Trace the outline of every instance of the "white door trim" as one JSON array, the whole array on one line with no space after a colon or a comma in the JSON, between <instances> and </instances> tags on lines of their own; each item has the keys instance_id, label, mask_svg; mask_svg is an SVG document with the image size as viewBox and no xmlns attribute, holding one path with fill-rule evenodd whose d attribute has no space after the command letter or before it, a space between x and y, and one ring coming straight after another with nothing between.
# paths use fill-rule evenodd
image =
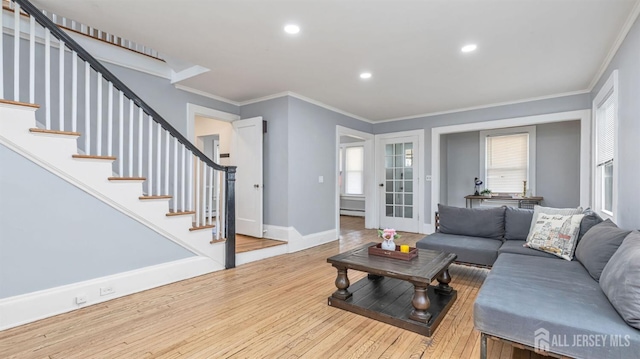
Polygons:
<instances>
[{"instance_id":1,"label":"white door trim","mask_svg":"<svg viewBox=\"0 0 640 359\"><path fill-rule=\"evenodd\" d=\"M375 178L374 135L338 125L336 126L335 169L335 176L336 180L335 193L335 227L339 232L340 226L340 198L339 175L340 171L339 164L340 136L354 136L364 139L364 182L365 204L365 228L377 228L377 216L375 180L373 183L370 179Z\"/></svg>"},{"instance_id":2,"label":"white door trim","mask_svg":"<svg viewBox=\"0 0 640 359\"><path fill-rule=\"evenodd\" d=\"M375 135L375 163L378 164L384 153L381 153L379 149L381 140L386 139L390 139L399 137L416 136L418 137L418 154L422 155L426 153L425 149L425 130L422 129L418 130L405 131L381 134ZM425 159L419 158L417 162L417 167L418 199L417 207L418 211L418 229L419 233L424 233L425 214L424 179ZM375 227L379 227L379 205L378 196L374 195L376 208ZM379 168L376 168L375 173L375 183L379 183L385 179L379 177Z\"/></svg>"},{"instance_id":3,"label":"white door trim","mask_svg":"<svg viewBox=\"0 0 640 359\"><path fill-rule=\"evenodd\" d=\"M213 109L190 103L187 103L187 116L186 118L187 132L185 137L190 141L195 141L195 117L200 116L228 122L232 122L240 119L240 116L234 114Z\"/></svg>"},{"instance_id":4,"label":"white door trim","mask_svg":"<svg viewBox=\"0 0 640 359\"><path fill-rule=\"evenodd\" d=\"M489 121L447 126L436 127L432 128L431 155L431 172L432 176L431 187L431 213L435 213L440 199L440 143L441 135L445 134L484 130L518 126L523 126L575 120L580 120L581 125L580 142L580 206L585 208L590 206L591 201L590 194L591 173L590 168L591 144L591 110L577 110L564 112ZM426 226L428 231L433 232L433 224L430 220L430 225Z\"/></svg>"}]
</instances>

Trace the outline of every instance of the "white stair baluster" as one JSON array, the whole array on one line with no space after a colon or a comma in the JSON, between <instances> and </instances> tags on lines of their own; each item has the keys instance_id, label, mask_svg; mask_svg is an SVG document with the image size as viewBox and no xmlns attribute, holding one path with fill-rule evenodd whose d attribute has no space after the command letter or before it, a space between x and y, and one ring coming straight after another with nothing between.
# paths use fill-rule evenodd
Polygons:
<instances>
[{"instance_id":1,"label":"white stair baluster","mask_svg":"<svg viewBox=\"0 0 640 359\"><path fill-rule=\"evenodd\" d=\"M65 103L64 88L65 84L64 69L65 43L63 41L59 41L59 86L58 90L59 104L59 130L64 131L65 129L64 104Z\"/></svg>"},{"instance_id":2,"label":"white stair baluster","mask_svg":"<svg viewBox=\"0 0 640 359\"><path fill-rule=\"evenodd\" d=\"M102 87L103 77L98 71L96 76L97 80L96 82L97 88L97 110L96 108L97 120L96 143L97 150L96 154L101 157L102 153L102 107L103 103L102 98Z\"/></svg>"},{"instance_id":3,"label":"white stair baluster","mask_svg":"<svg viewBox=\"0 0 640 359\"><path fill-rule=\"evenodd\" d=\"M77 110L78 103L77 99L78 93L78 62L77 64L78 56L74 50L72 53L72 92L71 99L72 103L71 107L72 115L72 127L71 131L76 132L77 130Z\"/></svg>"},{"instance_id":4,"label":"white stair baluster","mask_svg":"<svg viewBox=\"0 0 640 359\"><path fill-rule=\"evenodd\" d=\"M0 36L0 98L4 99L4 54L3 36L4 35ZM3 32L3 16L0 16L0 32L4 33ZM2 13L4 12L3 10Z\"/></svg>"},{"instance_id":5,"label":"white stair baluster","mask_svg":"<svg viewBox=\"0 0 640 359\"><path fill-rule=\"evenodd\" d=\"M173 157L174 161L173 172L173 181L174 179L173 188L173 205L174 211L178 212L178 155L178 142L177 138L173 137L174 145L174 151Z\"/></svg>"},{"instance_id":6,"label":"white stair baluster","mask_svg":"<svg viewBox=\"0 0 640 359\"><path fill-rule=\"evenodd\" d=\"M133 103L131 100L129 108L129 132L128 155L128 174L130 177L134 177L133 169L134 147L133 143L134 121ZM120 108L124 109L123 108L124 104L123 99L123 94L124 93L120 92Z\"/></svg>"},{"instance_id":7,"label":"white stair baluster","mask_svg":"<svg viewBox=\"0 0 640 359\"><path fill-rule=\"evenodd\" d=\"M164 172L165 176L164 185L164 194L169 195L169 182L170 162L170 151L169 153L170 147L170 135L169 131L165 131L165 161Z\"/></svg>"},{"instance_id":8,"label":"white stair baluster","mask_svg":"<svg viewBox=\"0 0 640 359\"><path fill-rule=\"evenodd\" d=\"M83 135L85 138L85 148L84 150L87 155L91 154L90 144L91 146L90 137L91 133L90 126L90 101L91 103L90 94L90 77L91 73L90 70L90 66L88 62L85 62L85 122L85 126Z\"/></svg>"},{"instance_id":9,"label":"white stair baluster","mask_svg":"<svg viewBox=\"0 0 640 359\"><path fill-rule=\"evenodd\" d=\"M122 91L118 91L118 117L119 121L118 146L118 156L117 154L119 164L118 167L118 173L120 177L125 177L124 168L124 163L125 159L124 150L124 142L125 138L124 133L124 99Z\"/></svg>"},{"instance_id":10,"label":"white stair baluster","mask_svg":"<svg viewBox=\"0 0 640 359\"><path fill-rule=\"evenodd\" d=\"M161 174L161 158L162 150L161 152L162 140L162 129L161 125L157 122L157 131L156 154L156 180L156 191L158 195L162 195L161 188L162 177Z\"/></svg>"},{"instance_id":11,"label":"white stair baluster","mask_svg":"<svg viewBox=\"0 0 640 359\"><path fill-rule=\"evenodd\" d=\"M143 110L139 107L138 118L138 174L139 177L145 177L142 170L143 166L142 162L143 156ZM134 105L133 100L130 100L130 105L132 109Z\"/></svg>"},{"instance_id":12,"label":"white stair baluster","mask_svg":"<svg viewBox=\"0 0 640 359\"><path fill-rule=\"evenodd\" d=\"M182 157L181 164L181 179L182 177L181 186L181 211L186 211L186 185L187 177L185 169L186 161L186 148L183 143L181 146Z\"/></svg>"},{"instance_id":13,"label":"white stair baluster","mask_svg":"<svg viewBox=\"0 0 640 359\"><path fill-rule=\"evenodd\" d=\"M147 118L149 119L148 136L149 136L148 141L148 156L147 160L148 164L147 169L148 195L151 196L153 192L153 174L152 170L153 156L153 126L154 122L152 117L150 116Z\"/></svg>"},{"instance_id":14,"label":"white stair baluster","mask_svg":"<svg viewBox=\"0 0 640 359\"><path fill-rule=\"evenodd\" d=\"M207 221L207 224L211 225L212 223L213 209L213 180L214 172L213 168L207 165L208 170L208 176L209 180L207 201L208 203L207 207L209 210Z\"/></svg>"},{"instance_id":15,"label":"white stair baluster","mask_svg":"<svg viewBox=\"0 0 640 359\"><path fill-rule=\"evenodd\" d=\"M20 34L21 34L20 27L20 5L17 3L15 3L14 14L14 76L14 100L18 102L20 101L19 95L20 83L20 39L21 41Z\"/></svg>"},{"instance_id":16,"label":"white stair baluster","mask_svg":"<svg viewBox=\"0 0 640 359\"><path fill-rule=\"evenodd\" d=\"M45 129L51 129L51 60L50 56L51 38L50 31L47 29L45 29L45 108Z\"/></svg>"},{"instance_id":17,"label":"white stair baluster","mask_svg":"<svg viewBox=\"0 0 640 359\"><path fill-rule=\"evenodd\" d=\"M113 153L113 84L110 82L108 82L107 107L107 155L112 157ZM119 176L122 176L122 172L118 172ZM118 154L118 158L121 159L120 154Z\"/></svg>"},{"instance_id":18,"label":"white stair baluster","mask_svg":"<svg viewBox=\"0 0 640 359\"><path fill-rule=\"evenodd\" d=\"M195 226L198 227L200 226L200 221L201 211L199 207L199 203L201 202L200 189L200 159L194 156L196 162L195 167L196 165L195 172L195 203L194 210L196 211L195 218Z\"/></svg>"},{"instance_id":19,"label":"white stair baluster","mask_svg":"<svg viewBox=\"0 0 640 359\"><path fill-rule=\"evenodd\" d=\"M36 22L34 17L32 15L30 18L29 43L29 103L35 103L35 34L35 26ZM0 45L1 47L1 40Z\"/></svg>"},{"instance_id":20,"label":"white stair baluster","mask_svg":"<svg viewBox=\"0 0 640 359\"><path fill-rule=\"evenodd\" d=\"M205 161L198 160L200 164L201 168L201 174L202 180L200 202L201 200L201 209L202 213L201 222L201 226L204 226L206 223L206 199L207 187L206 189L207 179L206 175L207 173L207 167L206 163L203 162Z\"/></svg>"},{"instance_id":21,"label":"white stair baluster","mask_svg":"<svg viewBox=\"0 0 640 359\"><path fill-rule=\"evenodd\" d=\"M189 210L195 211L196 209L193 205L193 166L194 156L193 156L191 151L189 149L188 164L188 169L187 174L188 178L187 182L188 194L187 193L188 206Z\"/></svg>"}]
</instances>

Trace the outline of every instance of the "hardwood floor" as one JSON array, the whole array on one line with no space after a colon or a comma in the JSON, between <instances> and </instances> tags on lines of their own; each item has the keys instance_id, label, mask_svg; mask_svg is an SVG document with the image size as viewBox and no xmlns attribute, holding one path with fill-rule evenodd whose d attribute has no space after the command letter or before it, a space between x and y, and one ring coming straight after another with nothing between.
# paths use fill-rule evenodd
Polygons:
<instances>
[{"instance_id":1,"label":"hardwood floor","mask_svg":"<svg viewBox=\"0 0 640 359\"><path fill-rule=\"evenodd\" d=\"M241 253L275 246L282 245L286 245L287 242L268 239L251 237L246 235L236 234L236 243L235 247L236 249L236 253Z\"/></svg>"},{"instance_id":2,"label":"hardwood floor","mask_svg":"<svg viewBox=\"0 0 640 359\"><path fill-rule=\"evenodd\" d=\"M247 264L234 269L217 272L117 299L0 332L0 358L245 358L479 358L480 334L472 328L472 303L488 271L484 269L451 265L452 286L459 291L457 300L432 337L426 337L335 308L327 306L327 298L335 289L336 270L326 262L326 258L365 242L377 241L376 230L362 230L363 223L353 218L344 218L340 240L306 250ZM512 346L489 340L489 358L511 358ZM403 233L397 243L414 245L423 235ZM349 271L351 283L363 277L364 273Z\"/></svg>"}]
</instances>

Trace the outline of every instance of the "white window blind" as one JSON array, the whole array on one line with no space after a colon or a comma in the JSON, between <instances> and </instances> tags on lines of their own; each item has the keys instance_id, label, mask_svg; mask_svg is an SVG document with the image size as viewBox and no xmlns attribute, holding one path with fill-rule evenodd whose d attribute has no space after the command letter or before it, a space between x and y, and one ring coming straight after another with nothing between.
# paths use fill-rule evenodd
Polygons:
<instances>
[{"instance_id":1,"label":"white window blind","mask_svg":"<svg viewBox=\"0 0 640 359\"><path fill-rule=\"evenodd\" d=\"M346 147L345 152L345 194L352 195L363 195L363 177L364 147Z\"/></svg>"},{"instance_id":2,"label":"white window blind","mask_svg":"<svg viewBox=\"0 0 640 359\"><path fill-rule=\"evenodd\" d=\"M597 165L600 166L613 160L614 154L614 132L615 108L614 97L610 95L598 109L598 112L596 116L597 122Z\"/></svg>"},{"instance_id":3,"label":"white window blind","mask_svg":"<svg viewBox=\"0 0 640 359\"><path fill-rule=\"evenodd\" d=\"M528 147L529 137L528 133L515 134L495 136L490 136L486 138L486 187L497 193L521 193L523 189L523 181L527 180L528 176Z\"/></svg>"}]
</instances>

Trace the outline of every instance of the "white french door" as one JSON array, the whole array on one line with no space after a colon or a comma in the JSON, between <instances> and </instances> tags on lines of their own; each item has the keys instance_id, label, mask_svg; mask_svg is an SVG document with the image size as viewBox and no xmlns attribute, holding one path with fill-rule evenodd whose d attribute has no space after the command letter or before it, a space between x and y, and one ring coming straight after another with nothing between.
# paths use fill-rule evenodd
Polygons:
<instances>
[{"instance_id":1,"label":"white french door","mask_svg":"<svg viewBox=\"0 0 640 359\"><path fill-rule=\"evenodd\" d=\"M378 185L380 209L380 216L379 223L381 228L393 228L399 231L419 233L419 199L418 195L419 191L418 171L419 165L419 141L418 136L404 136L402 137L384 138L379 141L379 156L377 156L379 172L377 177L379 181Z\"/></svg>"},{"instance_id":2,"label":"white french door","mask_svg":"<svg viewBox=\"0 0 640 359\"><path fill-rule=\"evenodd\" d=\"M255 118L233 121L233 127L234 133L232 142L231 163L237 167L236 182L236 233L262 238L263 234L263 121L261 116Z\"/></svg>"}]
</instances>

